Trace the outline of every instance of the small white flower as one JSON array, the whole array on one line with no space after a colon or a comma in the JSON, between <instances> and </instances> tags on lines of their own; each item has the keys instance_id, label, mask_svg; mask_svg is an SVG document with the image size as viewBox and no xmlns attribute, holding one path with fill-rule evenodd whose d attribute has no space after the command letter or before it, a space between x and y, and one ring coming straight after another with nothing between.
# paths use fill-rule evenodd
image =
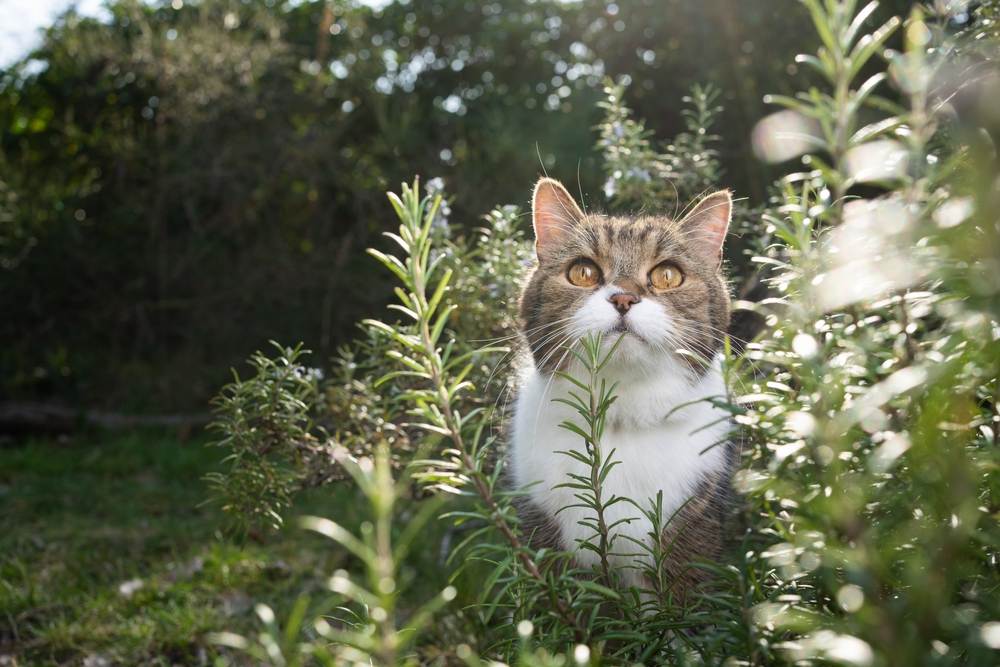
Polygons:
<instances>
[{"instance_id":1,"label":"small white flower","mask_svg":"<svg viewBox=\"0 0 1000 667\"><path fill-rule=\"evenodd\" d=\"M617 194L617 181L613 178L608 178L605 183L603 189L606 198L611 198Z\"/></svg>"},{"instance_id":2,"label":"small white flower","mask_svg":"<svg viewBox=\"0 0 1000 667\"><path fill-rule=\"evenodd\" d=\"M427 181L425 187L427 194L432 196L444 190L444 180L440 177L434 177Z\"/></svg>"},{"instance_id":3,"label":"small white flower","mask_svg":"<svg viewBox=\"0 0 1000 667\"><path fill-rule=\"evenodd\" d=\"M144 586L144 581L136 577L135 579L131 579L121 583L118 587L118 591L124 598L129 598Z\"/></svg>"}]
</instances>

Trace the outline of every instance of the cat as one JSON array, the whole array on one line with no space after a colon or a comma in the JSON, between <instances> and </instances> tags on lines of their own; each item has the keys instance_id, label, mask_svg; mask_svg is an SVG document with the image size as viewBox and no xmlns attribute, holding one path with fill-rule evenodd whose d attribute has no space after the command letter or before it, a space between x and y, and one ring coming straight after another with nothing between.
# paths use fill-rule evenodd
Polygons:
<instances>
[{"instance_id":1,"label":"cat","mask_svg":"<svg viewBox=\"0 0 1000 667\"><path fill-rule=\"evenodd\" d=\"M604 497L625 496L647 508L662 491L663 518L671 518L660 538L668 555L664 569L671 591L682 596L705 578L690 562L716 559L722 546L731 475L736 463L728 412L707 399L724 400L727 393L719 362L730 315L729 291L721 270L722 249L732 210L732 197L727 189L704 197L680 220L654 216L614 217L584 213L559 181L543 177L535 186L532 206L537 261L526 280L520 303L520 331L529 354L522 371L513 416L508 468L514 485L523 492L518 504L523 529L533 546L572 551L577 565L587 567L598 563L598 555L578 545L595 534L579 522L594 516L591 509L579 507L575 489L557 487L570 481L569 473L589 474L589 468L560 451L584 448L583 438L559 426L565 420L582 421L572 408L553 400L567 395L572 385L555 371L577 373L582 369L568 349L585 334L600 334L606 348L621 338L601 376L617 385L600 447L617 461L604 482ZM627 537L650 545L651 524L634 505L619 501L606 509L607 524L632 517L612 530L611 563L622 585L649 588L643 565L651 568L651 557Z\"/></svg>"}]
</instances>

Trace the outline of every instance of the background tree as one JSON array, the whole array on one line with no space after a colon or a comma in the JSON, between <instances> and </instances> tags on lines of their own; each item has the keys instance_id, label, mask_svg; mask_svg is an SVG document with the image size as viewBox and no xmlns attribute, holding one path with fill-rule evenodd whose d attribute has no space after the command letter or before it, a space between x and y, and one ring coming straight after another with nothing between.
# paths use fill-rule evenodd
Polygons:
<instances>
[{"instance_id":1,"label":"background tree","mask_svg":"<svg viewBox=\"0 0 1000 667\"><path fill-rule=\"evenodd\" d=\"M456 198L452 219L467 227L497 202L524 203L532 180L544 169L580 186L586 202L598 203L604 178L591 139L604 76L631 78L628 96L651 130L670 137L686 126L680 101L695 81L713 82L724 110L716 125L721 180L742 195L761 195L769 180L768 169L749 160L748 130L761 112L760 90L787 92L787 70L807 17L796 4L780 14L761 4L722 2L535 2L473 3L450 0L389 5L380 11L352 2L256 3L216 0L181 5L114 0L104 21L68 13L57 21L34 54L0 73L0 282L1 377L7 397L57 398L85 405L154 410L201 409L226 372L269 339L303 340L324 359L353 332L353 323L385 301L389 287L362 254L383 228L381 193L414 173L444 177Z\"/></svg>"}]
</instances>

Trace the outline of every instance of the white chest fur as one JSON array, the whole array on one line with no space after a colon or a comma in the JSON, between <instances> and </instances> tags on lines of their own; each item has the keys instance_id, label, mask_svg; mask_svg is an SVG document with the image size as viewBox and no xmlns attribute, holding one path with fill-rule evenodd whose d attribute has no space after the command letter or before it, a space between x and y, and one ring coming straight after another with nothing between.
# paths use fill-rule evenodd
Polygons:
<instances>
[{"instance_id":1,"label":"white chest fur","mask_svg":"<svg viewBox=\"0 0 1000 667\"><path fill-rule=\"evenodd\" d=\"M610 382L617 382L616 401L610 408L601 448L606 455L615 449L613 459L619 462L610 472L603 489L605 500L614 496L628 497L647 508L662 491L664 519L668 518L694 493L704 476L722 473L727 465L724 442L730 427L726 412L701 398L724 398L726 391L718 362L701 378L693 382L675 362L666 359L657 365L625 364L608 372ZM570 481L569 473L590 475L584 465L559 451L584 449L583 439L558 425L565 420L582 421L569 407L552 399L566 396L570 386L565 380L541 374L532 366L524 377L515 407L511 463L513 478L518 488L528 487L529 498L559 525L564 550L577 550L580 541L595 538L592 530L579 522L592 517L592 509L570 506L578 503L573 489L555 487ZM650 543L651 525L633 505L622 501L607 508L606 519L609 524L631 517L631 522L619 524L612 535L613 564L622 568L627 582L636 583L636 559L642 551L632 540ZM581 565L596 564L597 556L591 551L580 548L575 556Z\"/></svg>"}]
</instances>

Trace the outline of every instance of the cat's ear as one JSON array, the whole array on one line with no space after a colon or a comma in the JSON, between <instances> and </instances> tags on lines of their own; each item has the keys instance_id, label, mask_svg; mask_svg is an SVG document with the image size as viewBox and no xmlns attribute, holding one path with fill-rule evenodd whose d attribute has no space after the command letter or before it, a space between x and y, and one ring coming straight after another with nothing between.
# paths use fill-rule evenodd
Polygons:
<instances>
[{"instance_id":1,"label":"cat's ear","mask_svg":"<svg viewBox=\"0 0 1000 667\"><path fill-rule=\"evenodd\" d=\"M542 178L537 183L534 190L532 203L533 213L533 223L536 241L536 253L541 255L546 247L552 247L571 227L579 222L585 215L562 184L552 178Z\"/></svg>"},{"instance_id":2,"label":"cat's ear","mask_svg":"<svg viewBox=\"0 0 1000 667\"><path fill-rule=\"evenodd\" d=\"M721 264L723 243L729 226L732 210L732 197L727 189L703 197L682 220L680 224L682 232L689 245L704 261L718 265Z\"/></svg>"}]
</instances>

